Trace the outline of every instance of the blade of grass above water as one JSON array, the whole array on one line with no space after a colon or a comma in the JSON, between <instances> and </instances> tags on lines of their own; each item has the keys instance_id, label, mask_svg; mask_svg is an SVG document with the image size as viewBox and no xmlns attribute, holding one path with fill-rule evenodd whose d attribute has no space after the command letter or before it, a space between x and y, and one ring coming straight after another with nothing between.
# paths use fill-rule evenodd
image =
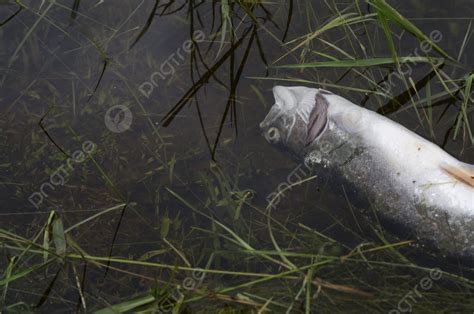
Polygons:
<instances>
[{"instance_id":1,"label":"blade of grass above water","mask_svg":"<svg viewBox=\"0 0 474 314\"><path fill-rule=\"evenodd\" d=\"M448 53L441 48L435 43L427 36L416 26L392 7L384 0L368 0L367 3L376 9L378 13L388 18L397 24L403 29L414 35L416 37L421 41L424 41L428 43L439 53L444 57L454 61L454 59L450 57Z\"/></svg>"},{"instance_id":2,"label":"blade of grass above water","mask_svg":"<svg viewBox=\"0 0 474 314\"><path fill-rule=\"evenodd\" d=\"M304 69L305 68L340 68L361 67L365 67L387 65L391 65L396 63L393 58L382 57L380 58L374 58L351 60L324 61L320 62L313 62L301 64L294 64L275 66L269 66L273 68ZM398 60L401 63L432 63L434 61L442 63L445 59L441 58L415 57L399 57Z\"/></svg>"}]
</instances>

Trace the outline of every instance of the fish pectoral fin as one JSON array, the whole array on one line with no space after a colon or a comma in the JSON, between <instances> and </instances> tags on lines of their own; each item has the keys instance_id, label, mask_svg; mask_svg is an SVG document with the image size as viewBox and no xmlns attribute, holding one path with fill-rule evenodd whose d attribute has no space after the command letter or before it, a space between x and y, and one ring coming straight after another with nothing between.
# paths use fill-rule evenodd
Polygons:
<instances>
[{"instance_id":1,"label":"fish pectoral fin","mask_svg":"<svg viewBox=\"0 0 474 314\"><path fill-rule=\"evenodd\" d=\"M446 172L457 180L467 184L473 187L474 187L474 165L467 164L465 163L460 163L455 165L451 164L443 163L439 166Z\"/></svg>"}]
</instances>

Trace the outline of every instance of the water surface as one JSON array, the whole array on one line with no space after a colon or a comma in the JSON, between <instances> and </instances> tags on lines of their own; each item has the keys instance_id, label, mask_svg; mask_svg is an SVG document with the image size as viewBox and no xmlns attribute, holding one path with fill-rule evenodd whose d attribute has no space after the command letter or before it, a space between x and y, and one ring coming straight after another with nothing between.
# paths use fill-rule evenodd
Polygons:
<instances>
[{"instance_id":1,"label":"water surface","mask_svg":"<svg viewBox=\"0 0 474 314\"><path fill-rule=\"evenodd\" d=\"M208 273L200 283L185 291L186 298L201 297L182 306L192 312L207 305L209 311L227 306L238 309L259 309L271 296L270 309L277 312L287 308L294 312L313 310L390 311L434 266L466 278L458 282L447 275L412 306L427 309L440 307L447 310L468 309L471 269L455 261L426 253L417 245L408 245L357 213L342 189L329 189L324 178L311 179L286 191L268 216L268 199L299 165L267 144L257 127L273 103L271 89L275 84L324 87L370 109L378 111L432 141L465 162L474 163L474 151L465 119L472 121L472 101L464 102L465 77L472 71L472 4L468 1L390 1L391 5L428 36L436 31L442 36L437 44L459 63L448 62L434 71L434 64L414 63L411 75L394 79L390 93L380 87L394 69L393 64L367 67L283 68L277 66L324 61L392 57L389 43L372 5L350 1L302 1L230 2L228 18L224 1L105 1L23 1L22 6L4 1L0 3L0 89L0 208L2 236L2 277L23 273L3 290L2 306L25 310L92 311L147 295L169 297L186 278L193 278L192 268L207 268L225 273ZM289 264L281 251L290 254L291 263L312 271L314 278L354 288L348 291L319 282L308 290L314 303L306 306L300 288L304 286L301 275L238 287L260 277L251 274L278 274ZM398 56L442 56L432 49L423 53L419 40L394 22L389 23ZM348 18L364 15L367 21L342 25L321 33L307 44L297 46L305 37L338 18ZM340 256L369 248L378 253L353 254L357 261L340 264ZM45 228L52 231L49 255L45 256ZM160 302L143 302L157 311ZM374 249L392 243L397 249ZM446 86L459 89L449 96ZM121 258L122 262L106 261L111 257ZM467 118L459 115L465 105ZM309 266L322 260L322 266Z\"/></svg>"}]
</instances>

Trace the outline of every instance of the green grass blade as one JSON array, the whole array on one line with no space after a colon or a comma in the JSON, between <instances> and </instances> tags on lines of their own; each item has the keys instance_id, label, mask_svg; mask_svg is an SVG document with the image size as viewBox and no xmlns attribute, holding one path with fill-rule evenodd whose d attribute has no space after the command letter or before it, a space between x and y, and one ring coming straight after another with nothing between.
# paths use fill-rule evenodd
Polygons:
<instances>
[{"instance_id":1,"label":"green grass blade","mask_svg":"<svg viewBox=\"0 0 474 314\"><path fill-rule=\"evenodd\" d=\"M155 297L151 295L149 295L142 297L138 298L128 301L124 302L93 312L95 314L113 314L129 312L140 307L151 303L155 301Z\"/></svg>"},{"instance_id":2,"label":"green grass blade","mask_svg":"<svg viewBox=\"0 0 474 314\"><path fill-rule=\"evenodd\" d=\"M442 62L444 60L440 58L414 57L400 57L394 60L394 58L380 57L381 58L372 58L352 60L344 60L330 61L314 62L299 64L293 64L277 66L272 66L272 68L304 69L305 68L341 68L364 67L379 66L396 64L396 60L400 63L426 63L430 64L434 61Z\"/></svg>"},{"instance_id":3,"label":"green grass blade","mask_svg":"<svg viewBox=\"0 0 474 314\"><path fill-rule=\"evenodd\" d=\"M384 0L368 0L368 3L372 6L381 14L387 18L391 20L397 24L403 29L407 31L416 37L421 41L425 41L431 45L434 49L444 57L453 60L446 51L441 48L427 36L416 26L406 18L404 17Z\"/></svg>"},{"instance_id":4,"label":"green grass blade","mask_svg":"<svg viewBox=\"0 0 474 314\"><path fill-rule=\"evenodd\" d=\"M49 243L51 239L51 234L50 236L53 221L55 216L55 212L56 211L52 210L48 218L47 223L44 229L43 244L44 251L43 254L43 262L45 262L48 260L49 250Z\"/></svg>"},{"instance_id":5,"label":"green grass blade","mask_svg":"<svg viewBox=\"0 0 474 314\"><path fill-rule=\"evenodd\" d=\"M400 66L400 65L394 42L392 36L388 21L388 20L385 15L382 14L381 11L378 11L378 18L385 34L387 39L389 49L391 53L393 59L399 70Z\"/></svg>"},{"instance_id":6,"label":"green grass blade","mask_svg":"<svg viewBox=\"0 0 474 314\"><path fill-rule=\"evenodd\" d=\"M55 219L53 220L52 229L52 234L54 245L55 243L56 254L60 256L64 255L66 251L66 242L65 233L62 221L60 217L56 215Z\"/></svg>"}]
</instances>

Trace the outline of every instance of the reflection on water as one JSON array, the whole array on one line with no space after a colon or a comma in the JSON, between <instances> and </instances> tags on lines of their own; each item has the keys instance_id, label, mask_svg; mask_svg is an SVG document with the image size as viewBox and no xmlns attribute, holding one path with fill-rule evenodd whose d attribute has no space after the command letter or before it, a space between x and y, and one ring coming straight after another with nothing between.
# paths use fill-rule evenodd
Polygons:
<instances>
[{"instance_id":1,"label":"reflection on water","mask_svg":"<svg viewBox=\"0 0 474 314\"><path fill-rule=\"evenodd\" d=\"M232 1L29 1L0 3L1 78L0 111L0 202L3 280L13 274L21 274L4 289L2 307L20 303L19 308L62 309L88 311L127 301L152 289L155 301L171 292L197 268L229 271L208 273L199 285L182 293L201 298L189 304L198 308L206 301L215 309L227 304L237 307L259 308L272 296L270 306L275 312L291 306L296 313L305 308L298 276L314 270L319 278L311 294L327 294L317 305L334 309L334 300L344 308L366 309L366 302L348 304L346 297L381 289L375 307L389 311L411 287L406 278L416 278L414 270L388 272L378 264L348 264L342 268L332 262L351 252L363 261L363 250L402 241L383 232L354 211L343 191L328 189L325 178L312 179L285 192L269 216L265 214L268 198L298 165L268 145L257 127L273 103L270 91L275 84L321 86L373 110L384 111L388 116L436 143L461 160L473 163L474 152L466 121L472 118L472 102L464 103L465 76L470 72L472 44L470 40L472 7L467 0L455 7L446 2L395 1L390 4L427 34L437 30L441 35L438 45L460 63L443 58L443 64L415 61L408 76L389 78L395 68L391 61L378 65L355 66L287 67L280 66L326 61L390 58L392 51L372 5L315 1L236 2ZM422 255L418 247L400 243L401 251L427 269L437 266L469 278L469 271L442 258ZM398 56L426 56L417 38L393 22L389 23ZM249 284L249 290L239 290L237 285L295 268L295 264L306 270L290 274L276 284ZM388 264L409 263L391 249L371 259ZM407 289L384 289L383 276L393 276L394 283ZM64 263L52 258L66 244ZM453 284L448 282L445 287L434 284L433 295ZM94 150L81 149L86 141L96 144ZM429 49L428 56L442 58L439 52ZM416 306L435 306L423 299ZM318 254L332 258L307 257L303 254ZM326 274L313 265L327 265ZM331 280L350 287L331 286Z\"/></svg>"}]
</instances>

